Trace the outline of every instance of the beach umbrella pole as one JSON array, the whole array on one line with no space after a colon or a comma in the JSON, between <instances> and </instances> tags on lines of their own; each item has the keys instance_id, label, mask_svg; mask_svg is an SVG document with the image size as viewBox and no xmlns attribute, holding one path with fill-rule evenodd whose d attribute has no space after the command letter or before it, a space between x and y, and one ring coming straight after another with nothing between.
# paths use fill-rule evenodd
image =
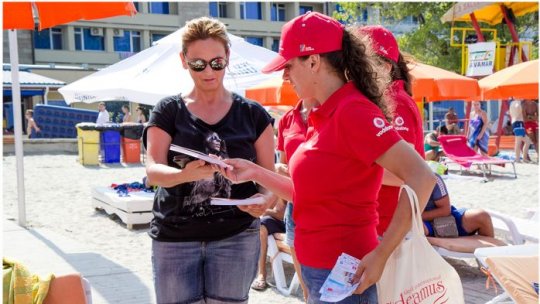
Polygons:
<instances>
[{"instance_id":1,"label":"beach umbrella pole","mask_svg":"<svg viewBox=\"0 0 540 304\"><path fill-rule=\"evenodd\" d=\"M26 214L25 202L24 179L23 151L22 134L22 121L20 86L19 77L18 46L16 30L9 30L9 42L11 67L12 87L12 91L14 118L15 146L16 161L17 181L18 205L18 224L21 226L26 227Z\"/></svg>"}]
</instances>

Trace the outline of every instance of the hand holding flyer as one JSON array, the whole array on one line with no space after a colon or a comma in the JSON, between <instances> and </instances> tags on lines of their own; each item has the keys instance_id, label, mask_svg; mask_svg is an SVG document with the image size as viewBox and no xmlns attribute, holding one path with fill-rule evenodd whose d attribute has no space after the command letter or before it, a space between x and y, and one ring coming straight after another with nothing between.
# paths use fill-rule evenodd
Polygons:
<instances>
[{"instance_id":1,"label":"hand holding flyer","mask_svg":"<svg viewBox=\"0 0 540 304\"><path fill-rule=\"evenodd\" d=\"M217 165L224 168L228 168L231 169L231 166L228 165L220 159L216 157L213 157L209 155L202 153L198 151L179 146L177 145L171 144L169 149L172 151L178 152L199 159L203 160L208 163Z\"/></svg>"},{"instance_id":2,"label":"hand holding flyer","mask_svg":"<svg viewBox=\"0 0 540 304\"><path fill-rule=\"evenodd\" d=\"M358 259L345 253L342 253L336 262L332 270L319 291L321 294L320 300L328 302L338 302L351 295L352 295L359 285L360 283L352 284L353 279L356 272L361 261Z\"/></svg>"}]
</instances>

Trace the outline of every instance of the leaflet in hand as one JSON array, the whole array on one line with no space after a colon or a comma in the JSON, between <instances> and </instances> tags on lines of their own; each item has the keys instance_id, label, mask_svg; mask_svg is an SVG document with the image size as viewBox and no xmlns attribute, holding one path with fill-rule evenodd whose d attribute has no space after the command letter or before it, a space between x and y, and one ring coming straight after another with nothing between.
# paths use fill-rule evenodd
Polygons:
<instances>
[{"instance_id":1,"label":"leaflet in hand","mask_svg":"<svg viewBox=\"0 0 540 304\"><path fill-rule=\"evenodd\" d=\"M170 150L173 151L177 152L203 160L208 163L215 164L224 168L233 168L224 162L221 159L212 157L209 155L202 153L198 151L179 146L177 145L171 144L170 146Z\"/></svg>"},{"instance_id":2,"label":"leaflet in hand","mask_svg":"<svg viewBox=\"0 0 540 304\"><path fill-rule=\"evenodd\" d=\"M210 204L213 205L220 205L224 206L231 205L245 205L258 204L262 204L266 201L265 200L263 196L254 196L256 197L252 197L245 199L238 199L216 198L211 198L211 200Z\"/></svg>"},{"instance_id":3,"label":"leaflet in hand","mask_svg":"<svg viewBox=\"0 0 540 304\"><path fill-rule=\"evenodd\" d=\"M359 285L359 283L353 284L352 282L355 274L361 261L360 260L345 253L342 253L336 262L332 270L319 291L321 294L320 300L328 302L338 302L351 295L352 295Z\"/></svg>"}]
</instances>

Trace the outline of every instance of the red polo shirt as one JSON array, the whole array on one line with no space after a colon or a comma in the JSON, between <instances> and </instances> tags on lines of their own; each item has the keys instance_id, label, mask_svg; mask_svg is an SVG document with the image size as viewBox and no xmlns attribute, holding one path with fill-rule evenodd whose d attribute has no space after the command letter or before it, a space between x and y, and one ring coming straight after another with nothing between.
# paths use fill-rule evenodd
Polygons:
<instances>
[{"instance_id":1,"label":"red polo shirt","mask_svg":"<svg viewBox=\"0 0 540 304\"><path fill-rule=\"evenodd\" d=\"M286 152L287 163L300 144L304 142L307 131L307 127L303 120L300 112L302 108L302 101L299 101L295 107L284 114L279 123L278 129L277 146L277 150Z\"/></svg>"},{"instance_id":2,"label":"red polo shirt","mask_svg":"<svg viewBox=\"0 0 540 304\"><path fill-rule=\"evenodd\" d=\"M407 93L404 88L404 82L400 80L393 82L389 90L389 96L395 103L394 119L393 122L394 128L403 139L409 143L413 144L414 148L422 158L424 158L423 135L423 127L421 117L418 108L413 100ZM396 209L399 195L399 187L382 185L379 195L378 202L379 224L377 228L378 234L381 235L386 231Z\"/></svg>"},{"instance_id":3,"label":"red polo shirt","mask_svg":"<svg viewBox=\"0 0 540 304\"><path fill-rule=\"evenodd\" d=\"M305 140L291 157L289 167L295 190L294 199L295 205L293 216L296 223L295 247L299 261L303 264L311 267L331 269L340 254L344 252L361 259L378 245L376 227L378 220L376 209L376 198L381 185L383 169L374 162L401 138L386 120L378 107L361 94L352 83L347 83L333 94L324 104L312 110L309 117L310 123Z\"/></svg>"}]
</instances>

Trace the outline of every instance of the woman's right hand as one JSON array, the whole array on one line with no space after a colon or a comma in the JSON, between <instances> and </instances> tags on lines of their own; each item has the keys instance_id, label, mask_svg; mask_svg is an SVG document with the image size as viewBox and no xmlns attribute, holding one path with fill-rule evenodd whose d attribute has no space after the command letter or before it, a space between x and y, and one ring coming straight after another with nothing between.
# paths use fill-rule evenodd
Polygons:
<instances>
[{"instance_id":1,"label":"woman's right hand","mask_svg":"<svg viewBox=\"0 0 540 304\"><path fill-rule=\"evenodd\" d=\"M224 159L223 161L227 164L231 166L232 168L217 167L222 175L234 183L241 183L253 180L256 174L257 169L259 166L252 162L244 159L237 158L235 159Z\"/></svg>"},{"instance_id":2,"label":"woman's right hand","mask_svg":"<svg viewBox=\"0 0 540 304\"><path fill-rule=\"evenodd\" d=\"M182 173L186 175L189 181L195 181L205 179L212 178L216 169L212 165L208 164L203 160L195 160L186 164L183 170L182 168Z\"/></svg>"}]
</instances>

